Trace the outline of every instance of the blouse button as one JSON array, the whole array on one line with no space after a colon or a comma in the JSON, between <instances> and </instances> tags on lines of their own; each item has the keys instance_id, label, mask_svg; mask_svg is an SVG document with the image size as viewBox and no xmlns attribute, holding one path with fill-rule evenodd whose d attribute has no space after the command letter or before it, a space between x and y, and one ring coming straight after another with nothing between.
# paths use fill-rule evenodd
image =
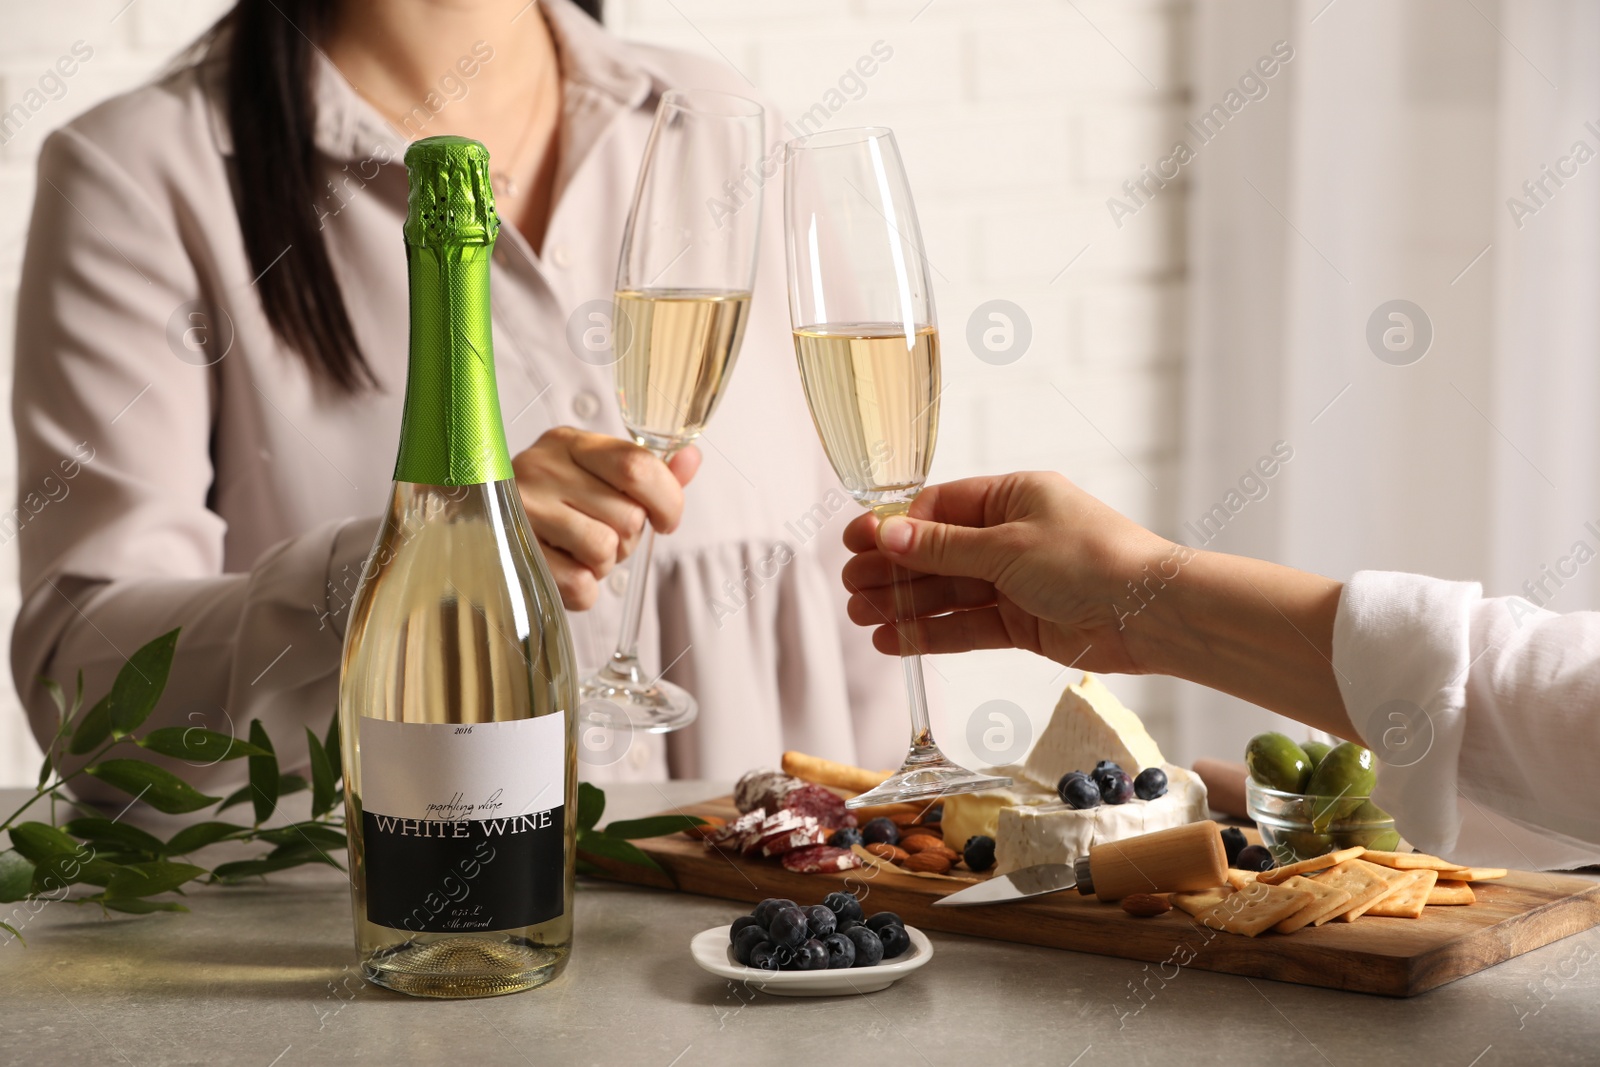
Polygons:
<instances>
[{"instance_id":1,"label":"blouse button","mask_svg":"<svg viewBox=\"0 0 1600 1067\"><path fill-rule=\"evenodd\" d=\"M582 391L575 395L572 406L574 413L581 419L588 420L593 419L600 411L600 399L591 391Z\"/></svg>"},{"instance_id":2,"label":"blouse button","mask_svg":"<svg viewBox=\"0 0 1600 1067\"><path fill-rule=\"evenodd\" d=\"M617 569L607 579L608 588L614 595L621 596L625 593L628 579L626 569Z\"/></svg>"},{"instance_id":3,"label":"blouse button","mask_svg":"<svg viewBox=\"0 0 1600 1067\"><path fill-rule=\"evenodd\" d=\"M566 268L570 262L570 257L566 246L558 244L551 249L550 258L552 264L559 268Z\"/></svg>"},{"instance_id":4,"label":"blouse button","mask_svg":"<svg viewBox=\"0 0 1600 1067\"><path fill-rule=\"evenodd\" d=\"M648 763L650 755L646 745L633 745L628 754L628 760L636 770L642 770Z\"/></svg>"}]
</instances>

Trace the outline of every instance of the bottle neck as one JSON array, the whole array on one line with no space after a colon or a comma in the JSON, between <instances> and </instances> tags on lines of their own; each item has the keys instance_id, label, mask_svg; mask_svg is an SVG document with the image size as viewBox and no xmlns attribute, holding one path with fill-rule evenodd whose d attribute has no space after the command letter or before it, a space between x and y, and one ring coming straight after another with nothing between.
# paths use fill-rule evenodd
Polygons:
<instances>
[{"instance_id":1,"label":"bottle neck","mask_svg":"<svg viewBox=\"0 0 1600 1067\"><path fill-rule=\"evenodd\" d=\"M489 275L493 244L407 244L410 302L409 366L395 481L452 486L492 482L512 477L497 390L493 356Z\"/></svg>"}]
</instances>

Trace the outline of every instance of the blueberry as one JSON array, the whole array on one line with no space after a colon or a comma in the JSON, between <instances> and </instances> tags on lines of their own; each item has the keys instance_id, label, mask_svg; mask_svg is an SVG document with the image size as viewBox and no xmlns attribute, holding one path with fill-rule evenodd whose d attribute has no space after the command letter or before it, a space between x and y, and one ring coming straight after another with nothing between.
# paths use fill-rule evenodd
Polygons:
<instances>
[{"instance_id":1,"label":"blueberry","mask_svg":"<svg viewBox=\"0 0 1600 1067\"><path fill-rule=\"evenodd\" d=\"M845 934L836 932L822 939L822 943L827 953L827 969L844 969L853 966L857 955L855 943Z\"/></svg>"},{"instance_id":2,"label":"blueberry","mask_svg":"<svg viewBox=\"0 0 1600 1067\"><path fill-rule=\"evenodd\" d=\"M865 926L852 927L845 935L853 942L856 953L852 967L869 967L878 964L884 957L884 946L877 933Z\"/></svg>"},{"instance_id":3,"label":"blueberry","mask_svg":"<svg viewBox=\"0 0 1600 1067\"><path fill-rule=\"evenodd\" d=\"M923 824L927 826L942 826L943 804L932 806L922 817Z\"/></svg>"},{"instance_id":4,"label":"blueberry","mask_svg":"<svg viewBox=\"0 0 1600 1067\"><path fill-rule=\"evenodd\" d=\"M738 917L731 925L729 937L731 945L735 940L740 931L746 928L753 927L760 928L760 925L753 916L747 915Z\"/></svg>"},{"instance_id":5,"label":"blueberry","mask_svg":"<svg viewBox=\"0 0 1600 1067\"><path fill-rule=\"evenodd\" d=\"M732 943L732 950L734 957L740 964L747 965L751 964L751 955L754 948L764 943L770 943L768 934L764 929L758 926L750 926L741 930L735 937Z\"/></svg>"},{"instance_id":6,"label":"blueberry","mask_svg":"<svg viewBox=\"0 0 1600 1067\"><path fill-rule=\"evenodd\" d=\"M861 830L853 827L837 829L827 840L828 845L841 848L849 848L855 845L864 843L863 835Z\"/></svg>"},{"instance_id":7,"label":"blueberry","mask_svg":"<svg viewBox=\"0 0 1600 1067\"><path fill-rule=\"evenodd\" d=\"M1139 773L1132 783L1137 798L1149 801L1166 794L1168 787L1168 778L1164 771L1157 767L1149 767Z\"/></svg>"},{"instance_id":8,"label":"blueberry","mask_svg":"<svg viewBox=\"0 0 1600 1067\"><path fill-rule=\"evenodd\" d=\"M758 924L764 927L769 927L774 914L781 907L792 907L797 906L794 901L786 898L767 898L758 904L751 914Z\"/></svg>"},{"instance_id":9,"label":"blueberry","mask_svg":"<svg viewBox=\"0 0 1600 1067\"><path fill-rule=\"evenodd\" d=\"M1271 852L1265 847L1261 845L1248 845L1241 849L1234 862L1236 869L1247 871L1262 872L1272 869L1275 865Z\"/></svg>"},{"instance_id":10,"label":"blueberry","mask_svg":"<svg viewBox=\"0 0 1600 1067\"><path fill-rule=\"evenodd\" d=\"M1079 773L1063 777L1058 787L1058 794L1064 802L1075 809L1083 810L1099 806L1101 799L1100 789L1093 781Z\"/></svg>"},{"instance_id":11,"label":"blueberry","mask_svg":"<svg viewBox=\"0 0 1600 1067\"><path fill-rule=\"evenodd\" d=\"M897 924L890 924L879 929L878 934L883 946L883 959L893 959L904 953L910 946L910 939L903 925Z\"/></svg>"},{"instance_id":12,"label":"blueberry","mask_svg":"<svg viewBox=\"0 0 1600 1067\"><path fill-rule=\"evenodd\" d=\"M1089 776L1097 782L1104 776L1112 771L1119 772L1123 771L1119 764L1109 760L1101 760L1097 764Z\"/></svg>"},{"instance_id":13,"label":"blueberry","mask_svg":"<svg viewBox=\"0 0 1600 1067\"><path fill-rule=\"evenodd\" d=\"M845 922L852 921L859 923L863 918L863 910L859 901L853 893L840 891L828 894L822 903L836 914L841 930Z\"/></svg>"},{"instance_id":14,"label":"blueberry","mask_svg":"<svg viewBox=\"0 0 1600 1067\"><path fill-rule=\"evenodd\" d=\"M786 954L788 950L781 950L769 941L761 941L750 950L748 958L748 965L760 970L775 971L780 969L780 952Z\"/></svg>"},{"instance_id":15,"label":"blueberry","mask_svg":"<svg viewBox=\"0 0 1600 1067\"><path fill-rule=\"evenodd\" d=\"M854 928L865 928L864 923L858 920L849 920L841 919L835 933L845 933Z\"/></svg>"},{"instance_id":16,"label":"blueberry","mask_svg":"<svg viewBox=\"0 0 1600 1067\"><path fill-rule=\"evenodd\" d=\"M837 916L826 904L818 904L805 909L808 920L808 930L811 937L820 940L835 932L837 928Z\"/></svg>"},{"instance_id":17,"label":"blueberry","mask_svg":"<svg viewBox=\"0 0 1600 1067\"><path fill-rule=\"evenodd\" d=\"M968 868L975 872L986 871L995 864L995 840L987 835L973 835L965 844L963 851L963 858Z\"/></svg>"},{"instance_id":18,"label":"blueberry","mask_svg":"<svg viewBox=\"0 0 1600 1067\"><path fill-rule=\"evenodd\" d=\"M794 949L802 945L809 935L808 930L808 918L804 910L796 906L786 906L777 911L768 927L771 939L774 944L787 948Z\"/></svg>"},{"instance_id":19,"label":"blueberry","mask_svg":"<svg viewBox=\"0 0 1600 1067\"><path fill-rule=\"evenodd\" d=\"M868 844L879 843L897 845L900 838L899 830L895 823L885 817L878 817L868 821L861 831L864 842Z\"/></svg>"},{"instance_id":20,"label":"blueberry","mask_svg":"<svg viewBox=\"0 0 1600 1067\"><path fill-rule=\"evenodd\" d=\"M1227 859L1228 866L1237 869L1238 865L1237 861L1241 851L1246 845L1246 840L1242 830L1236 827L1231 827L1221 830L1220 834Z\"/></svg>"},{"instance_id":21,"label":"blueberry","mask_svg":"<svg viewBox=\"0 0 1600 1067\"><path fill-rule=\"evenodd\" d=\"M1108 804L1117 805L1124 804L1133 799L1135 794L1133 782L1126 773L1120 770L1110 770L1100 780L1100 788L1101 800Z\"/></svg>"},{"instance_id":22,"label":"blueberry","mask_svg":"<svg viewBox=\"0 0 1600 1067\"><path fill-rule=\"evenodd\" d=\"M797 952L798 962L795 970L824 970L829 968L830 964L829 952L820 940L813 938L807 940Z\"/></svg>"},{"instance_id":23,"label":"blueberry","mask_svg":"<svg viewBox=\"0 0 1600 1067\"><path fill-rule=\"evenodd\" d=\"M1057 782L1056 793L1063 803L1072 804L1071 797L1075 788L1081 789L1083 787L1075 787L1073 782L1084 782L1093 788L1098 802L1098 786L1092 782L1083 772L1074 770L1062 776Z\"/></svg>"},{"instance_id":24,"label":"blueberry","mask_svg":"<svg viewBox=\"0 0 1600 1067\"><path fill-rule=\"evenodd\" d=\"M885 925L896 925L903 926L904 922L896 913L886 911L875 914L865 921L867 928L875 932L880 931Z\"/></svg>"}]
</instances>

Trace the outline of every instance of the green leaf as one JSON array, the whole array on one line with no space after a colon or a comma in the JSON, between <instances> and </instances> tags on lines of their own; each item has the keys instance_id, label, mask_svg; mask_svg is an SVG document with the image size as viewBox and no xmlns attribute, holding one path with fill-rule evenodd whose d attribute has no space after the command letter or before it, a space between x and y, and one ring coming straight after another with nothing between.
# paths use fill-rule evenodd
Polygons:
<instances>
[{"instance_id":1,"label":"green leaf","mask_svg":"<svg viewBox=\"0 0 1600 1067\"><path fill-rule=\"evenodd\" d=\"M629 841L611 837L604 833L592 830L578 834L577 846L578 852L639 866L661 870L657 862Z\"/></svg>"},{"instance_id":2,"label":"green leaf","mask_svg":"<svg viewBox=\"0 0 1600 1067\"><path fill-rule=\"evenodd\" d=\"M164 854L165 846L160 839L136 827L101 817L86 817L72 820L64 825L63 829L75 836L89 841L98 846L157 856Z\"/></svg>"},{"instance_id":3,"label":"green leaf","mask_svg":"<svg viewBox=\"0 0 1600 1067\"><path fill-rule=\"evenodd\" d=\"M68 753L76 755L86 754L96 749L109 738L113 727L112 695L108 693L82 716L73 731L68 746Z\"/></svg>"},{"instance_id":4,"label":"green leaf","mask_svg":"<svg viewBox=\"0 0 1600 1067\"><path fill-rule=\"evenodd\" d=\"M604 871L591 862L579 856L575 858L575 873L580 875L595 876L604 876Z\"/></svg>"},{"instance_id":5,"label":"green leaf","mask_svg":"<svg viewBox=\"0 0 1600 1067\"><path fill-rule=\"evenodd\" d=\"M117 736L127 736L143 724L155 707L166 684L180 630L174 629L149 642L136 651L119 672L111 691L113 730Z\"/></svg>"},{"instance_id":6,"label":"green leaf","mask_svg":"<svg viewBox=\"0 0 1600 1067\"><path fill-rule=\"evenodd\" d=\"M219 799L201 793L173 774L144 761L131 759L115 759L85 769L87 773L146 802L159 811L168 814L182 814L215 804Z\"/></svg>"},{"instance_id":7,"label":"green leaf","mask_svg":"<svg viewBox=\"0 0 1600 1067\"><path fill-rule=\"evenodd\" d=\"M614 821L601 831L607 836L622 839L639 839L659 837L705 824L705 820L699 817L681 814L672 814L633 820Z\"/></svg>"},{"instance_id":8,"label":"green leaf","mask_svg":"<svg viewBox=\"0 0 1600 1067\"><path fill-rule=\"evenodd\" d=\"M578 786L578 803L577 826L580 831L592 829L598 823L604 812L605 804L605 795L601 789L587 782L580 782Z\"/></svg>"},{"instance_id":9,"label":"green leaf","mask_svg":"<svg viewBox=\"0 0 1600 1067\"><path fill-rule=\"evenodd\" d=\"M50 778L53 770L53 761L50 755L46 754L42 762L37 784L38 790L43 790Z\"/></svg>"},{"instance_id":10,"label":"green leaf","mask_svg":"<svg viewBox=\"0 0 1600 1067\"><path fill-rule=\"evenodd\" d=\"M212 872L216 880L229 883L234 883L247 878L260 876L313 862L322 862L317 856L285 853L261 859L239 861L221 865Z\"/></svg>"},{"instance_id":11,"label":"green leaf","mask_svg":"<svg viewBox=\"0 0 1600 1067\"><path fill-rule=\"evenodd\" d=\"M42 822L30 821L13 826L10 830L12 848L37 865L52 856L61 853L77 854L81 851L87 856L88 850L61 829Z\"/></svg>"},{"instance_id":12,"label":"green leaf","mask_svg":"<svg viewBox=\"0 0 1600 1067\"><path fill-rule=\"evenodd\" d=\"M152 862L128 865L117 870L107 886L107 898L126 898L147 897L170 891L189 881L207 873L204 868L192 864L167 861Z\"/></svg>"},{"instance_id":13,"label":"green leaf","mask_svg":"<svg viewBox=\"0 0 1600 1067\"><path fill-rule=\"evenodd\" d=\"M315 735L307 728L306 733L310 762L312 793L311 815L318 818L332 809L334 796L334 776L327 753Z\"/></svg>"},{"instance_id":14,"label":"green leaf","mask_svg":"<svg viewBox=\"0 0 1600 1067\"><path fill-rule=\"evenodd\" d=\"M298 863L312 862L325 864L340 870L344 869L327 848L315 842L303 838L278 845L265 858L274 860L293 859Z\"/></svg>"},{"instance_id":15,"label":"green leaf","mask_svg":"<svg viewBox=\"0 0 1600 1067\"><path fill-rule=\"evenodd\" d=\"M246 832L249 828L225 822L207 821L186 827L174 835L165 845L164 852L168 855L186 855L236 834Z\"/></svg>"},{"instance_id":16,"label":"green leaf","mask_svg":"<svg viewBox=\"0 0 1600 1067\"><path fill-rule=\"evenodd\" d=\"M334 775L335 784L342 779L342 758L340 724L340 715L336 711L331 720L323 742L323 748L329 759Z\"/></svg>"},{"instance_id":17,"label":"green leaf","mask_svg":"<svg viewBox=\"0 0 1600 1067\"><path fill-rule=\"evenodd\" d=\"M250 744L269 752L267 756L249 757L248 763L249 779L256 824L260 824L270 818L276 807L280 794L280 775L274 747L261 722L257 719L252 721L250 727Z\"/></svg>"},{"instance_id":18,"label":"green leaf","mask_svg":"<svg viewBox=\"0 0 1600 1067\"><path fill-rule=\"evenodd\" d=\"M308 788L308 783L304 778L298 775L287 774L281 776L279 780L279 796L281 797L304 791Z\"/></svg>"},{"instance_id":19,"label":"green leaf","mask_svg":"<svg viewBox=\"0 0 1600 1067\"><path fill-rule=\"evenodd\" d=\"M339 849L347 847L347 841L344 833L325 823L307 821L259 833L258 837L276 845L292 845L302 842L307 842L324 849Z\"/></svg>"},{"instance_id":20,"label":"green leaf","mask_svg":"<svg viewBox=\"0 0 1600 1067\"><path fill-rule=\"evenodd\" d=\"M108 898L101 901L105 907L115 911L133 914L147 914L155 912L187 912L190 910L184 905L175 901L152 901L135 898L122 898L114 899Z\"/></svg>"},{"instance_id":21,"label":"green leaf","mask_svg":"<svg viewBox=\"0 0 1600 1067\"><path fill-rule=\"evenodd\" d=\"M25 945L26 943L20 931L15 927L6 922L0 921L0 928L10 932L16 939Z\"/></svg>"},{"instance_id":22,"label":"green leaf","mask_svg":"<svg viewBox=\"0 0 1600 1067\"><path fill-rule=\"evenodd\" d=\"M107 885L121 867L117 864L94 855L92 849L85 848L84 854L59 853L47 858L36 866L32 882L33 890L37 893L52 893L70 884L85 883L101 886Z\"/></svg>"},{"instance_id":23,"label":"green leaf","mask_svg":"<svg viewBox=\"0 0 1600 1067\"><path fill-rule=\"evenodd\" d=\"M25 899L29 894L35 865L14 849L0 853L0 903L9 903Z\"/></svg>"},{"instance_id":24,"label":"green leaf","mask_svg":"<svg viewBox=\"0 0 1600 1067\"><path fill-rule=\"evenodd\" d=\"M271 755L270 751L220 733L199 727L168 727L152 731L135 742L141 747L163 755L209 765L217 762L251 756Z\"/></svg>"},{"instance_id":25,"label":"green leaf","mask_svg":"<svg viewBox=\"0 0 1600 1067\"><path fill-rule=\"evenodd\" d=\"M68 707L64 691L60 685L52 679L41 677L40 681L53 700L58 710L58 721L64 721L68 713Z\"/></svg>"},{"instance_id":26,"label":"green leaf","mask_svg":"<svg viewBox=\"0 0 1600 1067\"><path fill-rule=\"evenodd\" d=\"M218 813L231 807L245 802L251 798L251 786L247 784L230 794L222 801L217 809Z\"/></svg>"}]
</instances>

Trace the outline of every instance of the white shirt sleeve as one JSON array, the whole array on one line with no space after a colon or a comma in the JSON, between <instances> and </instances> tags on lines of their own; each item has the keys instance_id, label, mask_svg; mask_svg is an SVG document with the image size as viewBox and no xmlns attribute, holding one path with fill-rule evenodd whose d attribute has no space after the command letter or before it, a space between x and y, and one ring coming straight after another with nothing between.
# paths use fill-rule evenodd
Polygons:
<instances>
[{"instance_id":1,"label":"white shirt sleeve","mask_svg":"<svg viewBox=\"0 0 1600 1067\"><path fill-rule=\"evenodd\" d=\"M1468 864L1553 869L1600 863L1600 812L1589 791L1600 764L1600 612L1552 613L1520 597L1484 598L1480 586L1408 574L1359 571L1345 586L1336 617L1333 664L1346 710L1380 765L1374 801L1395 816L1400 835L1420 849Z\"/></svg>"}]
</instances>

